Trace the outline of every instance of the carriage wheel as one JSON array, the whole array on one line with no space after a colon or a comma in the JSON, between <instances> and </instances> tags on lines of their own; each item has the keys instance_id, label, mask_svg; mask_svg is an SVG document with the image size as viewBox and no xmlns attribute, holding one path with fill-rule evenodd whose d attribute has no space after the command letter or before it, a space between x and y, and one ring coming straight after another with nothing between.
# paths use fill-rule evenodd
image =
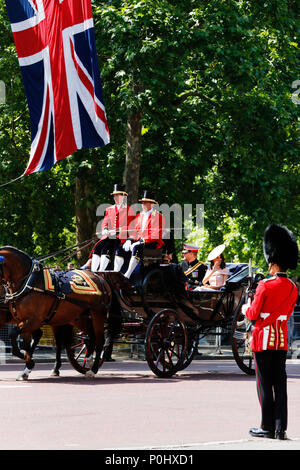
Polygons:
<instances>
[{"instance_id":1,"label":"carriage wheel","mask_svg":"<svg viewBox=\"0 0 300 470\"><path fill-rule=\"evenodd\" d=\"M198 352L199 334L194 335L188 334L188 338L186 352L184 358L183 363L180 369L181 370L183 370L189 366L193 360L197 352Z\"/></svg>"},{"instance_id":2,"label":"carriage wheel","mask_svg":"<svg viewBox=\"0 0 300 470\"><path fill-rule=\"evenodd\" d=\"M80 373L85 374L90 369L90 365L88 362L88 353L89 339L87 335L82 335L75 327L73 334L73 339L72 344L66 346L66 353L69 360L74 369Z\"/></svg>"},{"instance_id":3,"label":"carriage wheel","mask_svg":"<svg viewBox=\"0 0 300 470\"><path fill-rule=\"evenodd\" d=\"M239 368L244 372L249 375L253 375L255 374L253 353L250 347L251 333L247 329L249 322L246 317L242 314L241 309L245 301L241 301L238 306L234 314L232 326L232 350L234 358Z\"/></svg>"},{"instance_id":4,"label":"carriage wheel","mask_svg":"<svg viewBox=\"0 0 300 470\"><path fill-rule=\"evenodd\" d=\"M154 316L149 324L146 335L146 347L145 349L146 359L151 370L159 377L170 377L180 370L182 366L185 357L187 345L187 338L186 327L175 310L168 309L164 309Z\"/></svg>"}]
</instances>

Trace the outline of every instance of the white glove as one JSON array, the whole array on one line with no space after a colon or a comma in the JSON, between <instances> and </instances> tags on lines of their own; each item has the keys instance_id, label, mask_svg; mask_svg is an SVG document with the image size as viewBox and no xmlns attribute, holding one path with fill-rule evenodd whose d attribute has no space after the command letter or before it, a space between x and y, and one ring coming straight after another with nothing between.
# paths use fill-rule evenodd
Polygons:
<instances>
[{"instance_id":1,"label":"white glove","mask_svg":"<svg viewBox=\"0 0 300 470\"><path fill-rule=\"evenodd\" d=\"M130 250L131 246L131 240L126 240L123 245L122 248L123 246L124 251L128 252Z\"/></svg>"},{"instance_id":2,"label":"white glove","mask_svg":"<svg viewBox=\"0 0 300 470\"><path fill-rule=\"evenodd\" d=\"M246 312L251 305L251 300L249 297L247 303L243 305L241 311L244 316Z\"/></svg>"},{"instance_id":3,"label":"white glove","mask_svg":"<svg viewBox=\"0 0 300 470\"><path fill-rule=\"evenodd\" d=\"M134 250L132 249L136 246L141 244L141 241L140 240L136 242L131 244L130 249L132 251Z\"/></svg>"},{"instance_id":4,"label":"white glove","mask_svg":"<svg viewBox=\"0 0 300 470\"><path fill-rule=\"evenodd\" d=\"M109 233L110 238L111 237L115 237L116 235L116 230L110 230Z\"/></svg>"},{"instance_id":5,"label":"white glove","mask_svg":"<svg viewBox=\"0 0 300 470\"><path fill-rule=\"evenodd\" d=\"M102 235L104 236L108 236L109 234L109 230L106 228L105 227L102 231Z\"/></svg>"}]
</instances>

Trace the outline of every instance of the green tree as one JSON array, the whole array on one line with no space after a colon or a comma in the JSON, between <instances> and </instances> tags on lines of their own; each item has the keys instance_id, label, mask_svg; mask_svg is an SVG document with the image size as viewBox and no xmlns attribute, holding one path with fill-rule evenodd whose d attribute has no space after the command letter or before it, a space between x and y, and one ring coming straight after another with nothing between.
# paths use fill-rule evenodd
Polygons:
<instances>
[{"instance_id":1,"label":"green tree","mask_svg":"<svg viewBox=\"0 0 300 470\"><path fill-rule=\"evenodd\" d=\"M294 76L299 67L299 2L271 0L266 3L250 0L210 2L188 0L178 1L93 1L96 37L105 102L112 141L105 148L79 151L51 171L29 177L0 190L1 224L1 241L41 253L62 247L77 232L78 242L91 237L95 234L97 205L108 201L113 183L124 180L127 184L131 200L135 201L143 187L157 190L160 203L205 203L205 229L211 246L228 240L231 258L245 260L251 251L253 259L261 260L261 241L265 226L271 221L285 223L299 236L299 132L297 128L300 108L291 99L293 82L300 77ZM30 143L29 120L21 79L3 0L0 0L0 20L3 33L0 40L0 78L6 80L8 103L1 107L0 126L0 146L1 152L0 181L5 182L21 174L27 163ZM49 217L50 206L60 212L57 218Z\"/></svg>"}]
</instances>

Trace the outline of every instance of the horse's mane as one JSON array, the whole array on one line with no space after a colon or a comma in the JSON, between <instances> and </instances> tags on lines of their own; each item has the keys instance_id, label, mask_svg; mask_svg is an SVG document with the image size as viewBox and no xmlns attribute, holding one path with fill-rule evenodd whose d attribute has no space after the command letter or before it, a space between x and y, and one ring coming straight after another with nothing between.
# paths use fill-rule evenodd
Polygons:
<instances>
[{"instance_id":1,"label":"horse's mane","mask_svg":"<svg viewBox=\"0 0 300 470\"><path fill-rule=\"evenodd\" d=\"M17 248L10 246L2 246L1 248L0 246L0 251L5 250L11 251L25 258L29 261L31 261L31 257L27 254L21 250L20 250Z\"/></svg>"}]
</instances>

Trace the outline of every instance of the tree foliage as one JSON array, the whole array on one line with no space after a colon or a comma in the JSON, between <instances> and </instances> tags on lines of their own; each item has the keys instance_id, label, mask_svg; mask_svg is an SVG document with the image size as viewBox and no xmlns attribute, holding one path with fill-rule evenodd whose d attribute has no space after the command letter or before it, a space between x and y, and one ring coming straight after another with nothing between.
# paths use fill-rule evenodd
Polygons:
<instances>
[{"instance_id":1,"label":"tree foliage","mask_svg":"<svg viewBox=\"0 0 300 470\"><path fill-rule=\"evenodd\" d=\"M299 213L299 107L290 99L299 68L299 6L297 1L270 0L264 3L249 0L212 2L198 0L166 1L118 0L102 1L92 1L98 52L105 100L112 142L104 148L79 151L50 171L29 177L0 189L1 225L1 243L13 244L31 252L46 252L63 247L75 237L77 208L85 208L90 235L94 233L96 222L96 206L108 201L113 183L121 181L124 175L126 147L128 143L128 118L138 112L140 123L141 152L139 163L139 190L146 188L156 189L160 203L205 204L206 249L224 241L228 243L228 253L231 258L246 261L250 255L257 263L262 263L261 243L264 229L269 222L286 223L300 238ZM0 127L0 147L1 151L0 182L6 182L22 173L26 165L30 144L29 117L12 37L4 6L4 0L0 0L0 20L2 28L0 43L0 79L6 82L7 103L1 106ZM194 232L191 239L198 239Z\"/></svg>"}]
</instances>

